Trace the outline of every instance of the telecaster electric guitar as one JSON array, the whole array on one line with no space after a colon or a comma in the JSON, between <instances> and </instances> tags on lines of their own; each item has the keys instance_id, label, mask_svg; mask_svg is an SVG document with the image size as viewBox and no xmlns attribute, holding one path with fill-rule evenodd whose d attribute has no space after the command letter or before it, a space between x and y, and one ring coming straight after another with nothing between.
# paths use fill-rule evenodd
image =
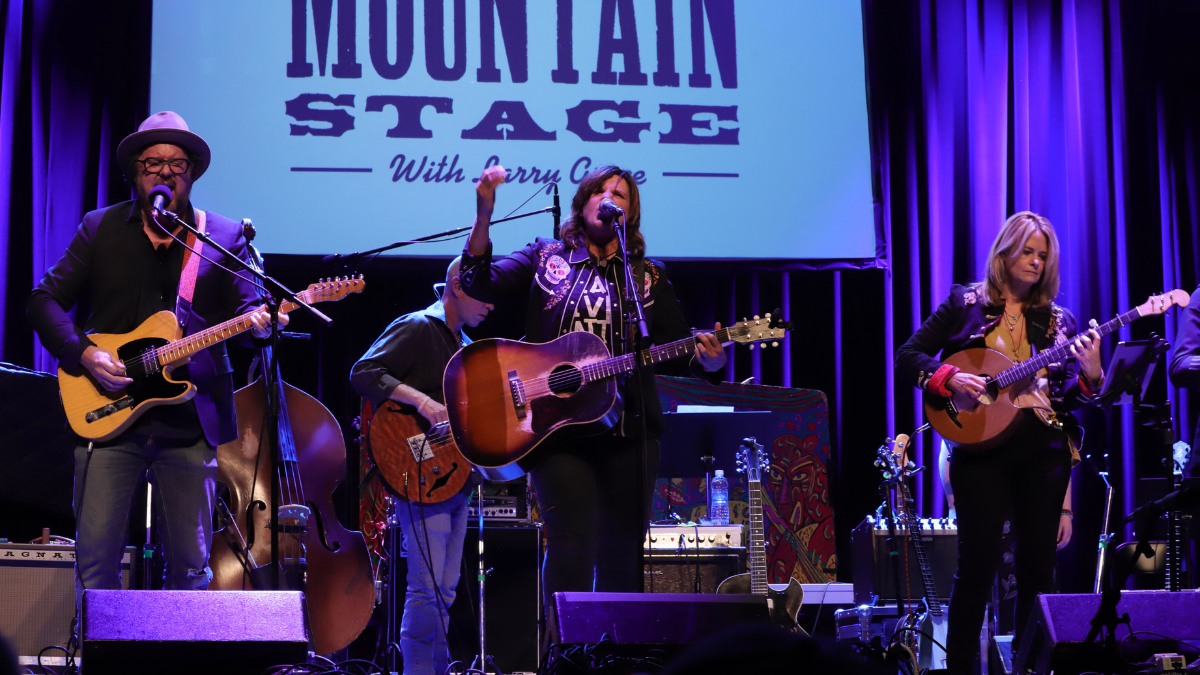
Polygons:
<instances>
[{"instance_id":1,"label":"telecaster electric guitar","mask_svg":"<svg viewBox=\"0 0 1200 675\"><path fill-rule=\"evenodd\" d=\"M901 467L897 459L903 455L910 441L910 436L900 434L895 440L893 450L889 450L886 444L879 449L876 463L883 471L886 480L898 482L905 505L905 523L916 553L924 590L924 607L909 614L905 620L911 640L910 644L915 646L920 670L946 669L946 654L942 646L946 644L946 637L948 625L946 608L940 603L936 586L924 548L921 520L916 512L915 504L906 480L910 470L908 466Z\"/></svg>"},{"instance_id":2,"label":"telecaster electric guitar","mask_svg":"<svg viewBox=\"0 0 1200 675\"><path fill-rule=\"evenodd\" d=\"M987 390L978 401L960 393L948 399L926 391L924 405L928 420L939 434L953 446L971 450L983 450L995 447L1009 438L1021 423L1021 409L1014 397L1027 390L1039 371L1049 365L1071 358L1069 347L1077 338L1086 335L1086 331L1065 342L1041 352L1026 361L1015 363L999 352L988 348L971 348L953 354L943 362L958 367L963 372L983 377L987 382ZM1184 291L1177 289L1161 295L1152 296L1143 304L1101 325L1091 326L1103 337L1138 319L1164 313L1172 306L1187 307L1191 298Z\"/></svg>"},{"instance_id":3,"label":"telecaster electric guitar","mask_svg":"<svg viewBox=\"0 0 1200 675\"><path fill-rule=\"evenodd\" d=\"M94 334L87 336L98 347L115 353L125 366L126 376L134 381L123 389L111 392L101 387L88 370L81 366L71 371L60 368L58 372L60 394L69 424L76 434L90 441L105 441L120 435L146 410L154 406L178 404L190 400L196 393L195 384L170 378L172 370L188 361L193 354L243 333L253 327L248 313L184 338L173 311L161 311L148 318L134 331L124 334ZM362 290L365 282L360 278L332 279L311 285L297 296L306 303L335 301ZM279 312L286 313L299 306L290 302L282 302Z\"/></svg>"},{"instance_id":4,"label":"telecaster electric guitar","mask_svg":"<svg viewBox=\"0 0 1200 675\"><path fill-rule=\"evenodd\" d=\"M383 483L392 493L405 500L416 503L433 504L442 502L458 493L469 479L471 466L459 451L452 438L446 421L432 426L421 414L388 400L373 414L364 409L363 419L369 419L366 435L368 453L378 470Z\"/></svg>"},{"instance_id":5,"label":"telecaster electric guitar","mask_svg":"<svg viewBox=\"0 0 1200 675\"><path fill-rule=\"evenodd\" d=\"M593 431L612 427L619 416L616 378L640 367L694 354L697 339L693 337L612 358L600 336L585 332L572 332L547 343L533 344L501 339L483 339L472 342L453 356L446 368L443 382L453 439L467 460L483 469L496 469L506 480L518 477L535 461L528 455L552 433L577 425L589 425ZM751 343L780 340L789 326L768 315L711 332L719 341Z\"/></svg>"},{"instance_id":6,"label":"telecaster electric guitar","mask_svg":"<svg viewBox=\"0 0 1200 675\"><path fill-rule=\"evenodd\" d=\"M749 543L748 548L750 572L727 577L718 587L717 593L738 594L749 594L766 596L772 622L793 631L805 633L796 620L802 604L804 592L799 582L791 576L786 584L768 584L765 534L762 506L761 472L770 468L770 457L762 445L757 443L755 438L743 439L742 445L737 454L737 472L746 474L748 480L749 502Z\"/></svg>"}]
</instances>

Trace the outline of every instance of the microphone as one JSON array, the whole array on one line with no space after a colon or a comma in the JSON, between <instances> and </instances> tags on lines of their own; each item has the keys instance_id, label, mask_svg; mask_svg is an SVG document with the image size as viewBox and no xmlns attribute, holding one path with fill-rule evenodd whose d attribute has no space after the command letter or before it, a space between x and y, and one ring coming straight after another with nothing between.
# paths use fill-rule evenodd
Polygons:
<instances>
[{"instance_id":1,"label":"microphone","mask_svg":"<svg viewBox=\"0 0 1200 675\"><path fill-rule=\"evenodd\" d=\"M1160 499L1146 503L1136 509L1123 520L1127 523L1132 522L1140 518L1154 519L1166 512L1175 510L1192 505L1200 501L1200 489L1192 486L1187 486L1173 492Z\"/></svg>"},{"instance_id":2,"label":"microphone","mask_svg":"<svg viewBox=\"0 0 1200 675\"><path fill-rule=\"evenodd\" d=\"M173 194L169 187L165 185L158 185L150 190L148 197L151 202L151 208L152 216L156 217L163 212L173 198Z\"/></svg>"},{"instance_id":3,"label":"microphone","mask_svg":"<svg viewBox=\"0 0 1200 675\"><path fill-rule=\"evenodd\" d=\"M599 203L597 214L598 218L605 223L611 222L615 217L624 215L624 211L611 199L606 198Z\"/></svg>"},{"instance_id":4,"label":"microphone","mask_svg":"<svg viewBox=\"0 0 1200 675\"><path fill-rule=\"evenodd\" d=\"M553 238L558 239L560 235L560 230L561 210L558 185L556 181L553 185L553 209L552 213L553 219Z\"/></svg>"}]
</instances>

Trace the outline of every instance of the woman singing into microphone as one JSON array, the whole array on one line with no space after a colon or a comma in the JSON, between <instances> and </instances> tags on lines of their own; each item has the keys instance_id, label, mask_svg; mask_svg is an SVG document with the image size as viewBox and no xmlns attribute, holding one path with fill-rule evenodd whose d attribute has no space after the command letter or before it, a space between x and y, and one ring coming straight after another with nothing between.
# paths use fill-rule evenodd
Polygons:
<instances>
[{"instance_id":1,"label":"woman singing into microphone","mask_svg":"<svg viewBox=\"0 0 1200 675\"><path fill-rule=\"evenodd\" d=\"M662 264L645 257L646 244L641 229L639 187L629 171L608 165L591 171L579 185L559 240L540 238L502 260L492 262L489 226L498 187L505 180L505 170L498 165L485 169L477 185L477 216L463 256L460 276L467 294L485 303L509 293L528 294L525 341L543 343L573 331L588 331L600 337L614 356L628 352L630 327L622 321L626 310L626 258L643 305L652 343L662 344L691 336L689 327ZM650 367L620 383L624 413L612 430L600 435L554 442L545 459L531 471L548 544L544 565L544 590L547 603L560 591L640 592L642 575L638 563L657 466L662 413ZM693 375L714 381L727 360L722 345L710 334L701 334L692 360L669 362L653 367L661 373ZM612 217L613 205L625 213L627 256L622 254L615 228L620 219Z\"/></svg>"}]
</instances>

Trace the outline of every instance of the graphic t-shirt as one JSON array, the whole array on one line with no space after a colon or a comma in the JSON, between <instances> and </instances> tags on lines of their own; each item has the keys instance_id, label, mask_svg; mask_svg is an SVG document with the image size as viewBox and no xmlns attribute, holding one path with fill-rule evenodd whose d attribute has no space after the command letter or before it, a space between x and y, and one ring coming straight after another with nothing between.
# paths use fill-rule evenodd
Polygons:
<instances>
[{"instance_id":1,"label":"graphic t-shirt","mask_svg":"<svg viewBox=\"0 0 1200 675\"><path fill-rule=\"evenodd\" d=\"M584 272L580 281L580 289L574 297L574 309L570 323L569 331L585 331L599 336L608 348L610 353L620 353L621 349L619 344L614 351L614 334L619 340L620 332L619 328L614 332L614 322L618 324L621 320L620 290L616 282L619 264L610 263L605 265L599 265Z\"/></svg>"}]
</instances>

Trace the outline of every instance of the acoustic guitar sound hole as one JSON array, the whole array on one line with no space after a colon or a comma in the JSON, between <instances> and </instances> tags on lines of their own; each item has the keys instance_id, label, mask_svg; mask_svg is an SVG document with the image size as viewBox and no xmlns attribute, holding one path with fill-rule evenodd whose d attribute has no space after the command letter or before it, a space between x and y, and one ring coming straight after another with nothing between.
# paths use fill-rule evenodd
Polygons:
<instances>
[{"instance_id":1,"label":"acoustic guitar sound hole","mask_svg":"<svg viewBox=\"0 0 1200 675\"><path fill-rule=\"evenodd\" d=\"M565 364L557 367L553 370L548 378L549 389L556 395L565 397L573 394L578 391L582 383L582 373L576 366Z\"/></svg>"}]
</instances>

